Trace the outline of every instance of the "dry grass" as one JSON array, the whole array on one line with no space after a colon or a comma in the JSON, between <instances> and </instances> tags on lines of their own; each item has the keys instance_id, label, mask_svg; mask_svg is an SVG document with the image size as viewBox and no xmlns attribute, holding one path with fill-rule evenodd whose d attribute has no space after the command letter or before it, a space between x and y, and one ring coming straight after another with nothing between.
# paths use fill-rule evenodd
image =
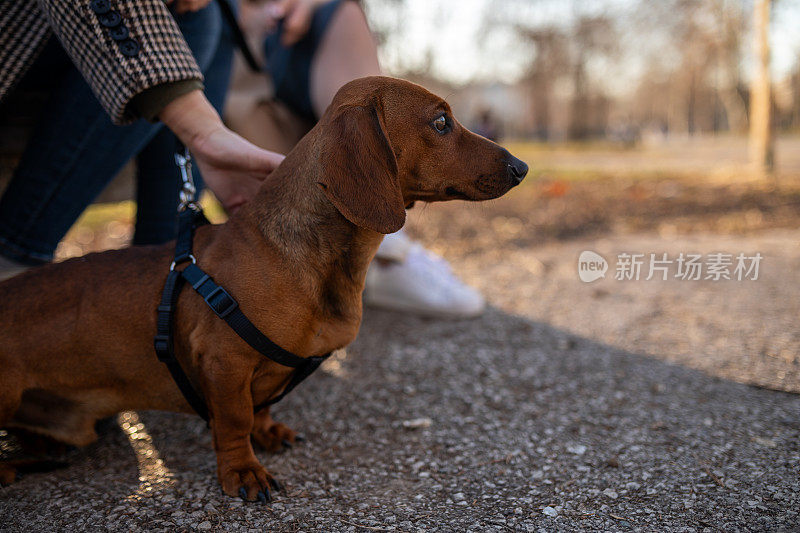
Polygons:
<instances>
[{"instance_id":1,"label":"dry grass","mask_svg":"<svg viewBox=\"0 0 800 533\"><path fill-rule=\"evenodd\" d=\"M535 245L542 242L608 233L653 230L665 236L702 231L735 234L775 228L793 228L800 225L800 140L784 139L778 153L783 171L773 179L753 179L744 169L743 141L739 139L706 139L672 143L630 150L608 143L577 145L549 145L538 143L506 143L509 149L531 165L531 174L523 185L499 201L476 205L466 205L462 202L431 206L422 205L411 211L409 230L418 237L453 250L480 248L481 241L494 239L498 230L518 245ZM127 245L132 237L135 207L132 202L92 205L72 229L56 252L59 259ZM202 201L213 221L222 221L226 217L212 197L207 195ZM489 225L494 231L483 231Z\"/></svg>"},{"instance_id":2,"label":"dry grass","mask_svg":"<svg viewBox=\"0 0 800 533\"><path fill-rule=\"evenodd\" d=\"M96 204L92 205L85 211L60 244L56 252L56 260L62 260L83 255L87 253L124 247L130 243L133 235L136 212L136 204L132 201L122 201L124 202ZM226 216L219 203L209 194L204 194L201 201L207 216L214 223L224 222Z\"/></svg>"}]
</instances>

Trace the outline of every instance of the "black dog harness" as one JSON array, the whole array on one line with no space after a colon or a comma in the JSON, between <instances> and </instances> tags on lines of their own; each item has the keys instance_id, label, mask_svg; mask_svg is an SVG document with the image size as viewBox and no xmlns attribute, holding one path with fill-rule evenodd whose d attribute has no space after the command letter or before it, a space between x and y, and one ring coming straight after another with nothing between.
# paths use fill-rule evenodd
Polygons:
<instances>
[{"instance_id":1,"label":"black dog harness","mask_svg":"<svg viewBox=\"0 0 800 533\"><path fill-rule=\"evenodd\" d=\"M209 421L207 405L192 383L176 358L174 351L174 315L180 290L187 283L200 295L217 316L226 322L236 334L262 355L283 366L293 368L294 372L282 392L275 397L254 407L255 412L279 401L317 369L330 353L323 356L301 357L281 348L262 333L246 316L240 309L237 301L198 266L192 252L194 232L197 227L209 223L198 204L193 200L196 192L192 179L189 151L175 154L176 162L181 171L182 184L178 217L178 234L174 260L171 265L157 310L157 332L154 338L155 350L159 360L166 365L188 403L204 420ZM177 270L177 266L188 263L182 270Z\"/></svg>"}]
</instances>

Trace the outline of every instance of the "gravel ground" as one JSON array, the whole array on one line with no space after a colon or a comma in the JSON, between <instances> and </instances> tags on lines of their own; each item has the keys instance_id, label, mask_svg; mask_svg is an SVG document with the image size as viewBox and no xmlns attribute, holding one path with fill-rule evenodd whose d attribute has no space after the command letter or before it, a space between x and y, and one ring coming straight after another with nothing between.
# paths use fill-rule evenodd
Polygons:
<instances>
[{"instance_id":1,"label":"gravel ground","mask_svg":"<svg viewBox=\"0 0 800 533\"><path fill-rule=\"evenodd\" d=\"M719 236L705 233L667 238L651 233L608 236L535 247L503 248L482 254L471 254L454 260L461 274L488 295L494 304L505 311L561 328L592 340L701 370L718 377L777 390L800 393L800 328L796 322L800 312L800 230L772 230L753 236ZM649 253L674 260L681 253L695 253L706 257L717 252L751 257L758 253L762 255L757 280L681 280L674 277L677 266L669 265L669 280L663 281L658 273L647 282ZM610 262L605 278L591 283L580 282L577 273L578 256L585 250L597 252ZM639 281L615 280L615 264L620 253L646 253Z\"/></svg>"},{"instance_id":2,"label":"gravel ground","mask_svg":"<svg viewBox=\"0 0 800 533\"><path fill-rule=\"evenodd\" d=\"M478 321L441 323L372 311L358 341L276 410L276 416L304 433L309 441L277 456L260 455L268 468L288 485L268 506L248 504L221 495L215 476L209 434L198 418L158 413L128 414L119 418L127 433L115 427L90 448L71 453L70 467L47 474L32 474L2 492L0 520L3 529L48 531L68 529L270 531L546 531L557 530L718 531L755 530L792 531L800 527L800 397L757 389L602 344L494 308Z\"/></svg>"},{"instance_id":3,"label":"gravel ground","mask_svg":"<svg viewBox=\"0 0 800 533\"><path fill-rule=\"evenodd\" d=\"M123 413L92 447L70 452L66 469L28 475L11 487L0 489L0 529L11 531L96 530L333 531L799 531L800 523L800 397L787 391L800 391L798 368L799 231L779 228L742 236L663 231L609 232L576 240L529 243L519 238L518 224L503 206L473 209L470 224L481 229L481 239L445 238L452 210L415 213L411 230L454 262L457 273L483 290L493 306L477 320L441 322L370 310L357 341L275 409L275 417L306 435L307 441L279 455L258 454L264 463L288 487L268 505L247 504L222 495L216 480L209 433L199 418L161 413ZM611 257L618 252L761 251L765 256L761 278L754 282L619 282L609 279L586 285L578 281L575 262L585 248Z\"/></svg>"},{"instance_id":4,"label":"gravel ground","mask_svg":"<svg viewBox=\"0 0 800 533\"><path fill-rule=\"evenodd\" d=\"M800 392L800 241L800 177L773 183L717 185L697 181L672 179L639 181L623 178L579 183L542 182L523 188L501 201L463 206L449 204L412 211L411 231L430 248L447 257L460 275L487 295L493 304L507 312L551 325L598 342L695 368L726 379L778 390ZM762 255L757 280L684 281L675 278L676 264L669 265L668 280L646 280L650 254L675 260L681 254L701 254L705 260L714 253ZM605 279L583 284L577 276L578 257L585 249L599 253L610 263ZM640 281L615 281L617 257L620 253L645 254Z\"/></svg>"}]
</instances>

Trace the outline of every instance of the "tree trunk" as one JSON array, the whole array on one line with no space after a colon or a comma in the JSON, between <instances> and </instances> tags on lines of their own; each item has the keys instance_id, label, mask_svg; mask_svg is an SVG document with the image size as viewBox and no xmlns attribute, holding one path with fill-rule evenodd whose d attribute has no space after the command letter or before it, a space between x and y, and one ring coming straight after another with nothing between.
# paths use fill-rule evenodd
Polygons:
<instances>
[{"instance_id":1,"label":"tree trunk","mask_svg":"<svg viewBox=\"0 0 800 533\"><path fill-rule=\"evenodd\" d=\"M771 114L771 85L770 70L769 25L771 0L756 0L754 6L754 33L756 56L756 66L750 92L750 128L749 149L750 161L756 171L764 173L773 171L774 155Z\"/></svg>"},{"instance_id":2,"label":"tree trunk","mask_svg":"<svg viewBox=\"0 0 800 533\"><path fill-rule=\"evenodd\" d=\"M800 55L797 60L798 67L793 76L792 85L793 98L792 117L791 127L796 130L800 128Z\"/></svg>"},{"instance_id":3,"label":"tree trunk","mask_svg":"<svg viewBox=\"0 0 800 533\"><path fill-rule=\"evenodd\" d=\"M573 73L574 92L571 104L570 115L567 134L569 140L582 141L588 139L588 123L589 101L586 80L585 64L582 51L580 51Z\"/></svg>"},{"instance_id":4,"label":"tree trunk","mask_svg":"<svg viewBox=\"0 0 800 533\"><path fill-rule=\"evenodd\" d=\"M549 75L543 67L538 67L532 79L533 107L535 134L538 140L549 141L551 134L550 99L551 92Z\"/></svg>"}]
</instances>

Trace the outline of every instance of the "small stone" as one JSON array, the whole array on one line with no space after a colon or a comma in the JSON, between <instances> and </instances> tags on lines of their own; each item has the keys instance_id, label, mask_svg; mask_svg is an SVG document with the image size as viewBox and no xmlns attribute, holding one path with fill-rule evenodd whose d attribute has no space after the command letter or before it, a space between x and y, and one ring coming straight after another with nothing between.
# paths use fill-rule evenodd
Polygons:
<instances>
[{"instance_id":1,"label":"small stone","mask_svg":"<svg viewBox=\"0 0 800 533\"><path fill-rule=\"evenodd\" d=\"M419 418L415 419L407 420L402 422L403 428L410 429L416 429L427 428L432 425L432 420L429 418Z\"/></svg>"},{"instance_id":2,"label":"small stone","mask_svg":"<svg viewBox=\"0 0 800 533\"><path fill-rule=\"evenodd\" d=\"M578 455L582 455L587 451L587 447L584 445L577 444L579 445L571 445L567 447L567 451L574 454Z\"/></svg>"},{"instance_id":3,"label":"small stone","mask_svg":"<svg viewBox=\"0 0 800 533\"><path fill-rule=\"evenodd\" d=\"M606 488L603 492L604 495L612 499L617 499L618 497L618 493L614 490L610 488Z\"/></svg>"},{"instance_id":4,"label":"small stone","mask_svg":"<svg viewBox=\"0 0 800 533\"><path fill-rule=\"evenodd\" d=\"M459 492L452 495L453 500L457 501L461 501L465 499L465 495L463 493Z\"/></svg>"},{"instance_id":5,"label":"small stone","mask_svg":"<svg viewBox=\"0 0 800 533\"><path fill-rule=\"evenodd\" d=\"M771 439L758 437L754 437L754 441L762 446L771 448L775 448L777 445L775 441Z\"/></svg>"},{"instance_id":6,"label":"small stone","mask_svg":"<svg viewBox=\"0 0 800 533\"><path fill-rule=\"evenodd\" d=\"M543 508L542 513L548 516L553 517L557 516L558 514L557 510L554 508L550 506L545 506L547 507Z\"/></svg>"},{"instance_id":7,"label":"small stone","mask_svg":"<svg viewBox=\"0 0 800 533\"><path fill-rule=\"evenodd\" d=\"M200 530L207 531L207 530L211 530L212 526L212 524L208 521L203 521L196 527Z\"/></svg>"}]
</instances>

